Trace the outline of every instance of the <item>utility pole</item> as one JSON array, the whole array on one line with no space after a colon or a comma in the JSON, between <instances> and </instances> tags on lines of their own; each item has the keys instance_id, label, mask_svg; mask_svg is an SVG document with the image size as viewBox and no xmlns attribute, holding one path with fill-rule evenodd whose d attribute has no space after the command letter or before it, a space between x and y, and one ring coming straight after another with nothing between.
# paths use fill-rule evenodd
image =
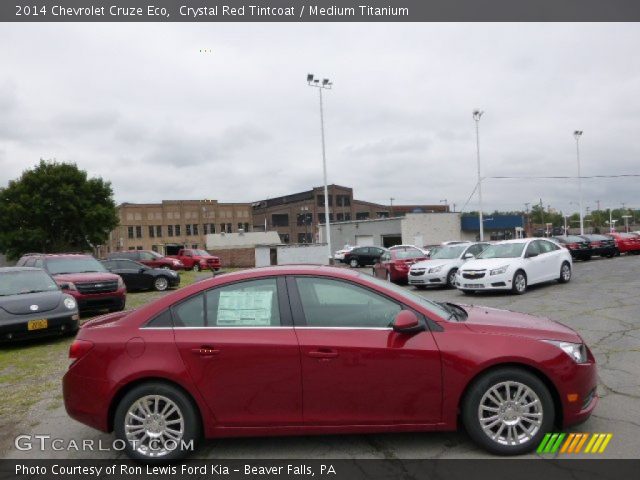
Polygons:
<instances>
[{"instance_id":1,"label":"utility pole","mask_svg":"<svg viewBox=\"0 0 640 480\"><path fill-rule=\"evenodd\" d=\"M584 235L584 226L583 203L582 191L581 176L580 156L579 145L579 140L584 131L576 130L574 132L574 137L576 141L576 149L578 172L578 185L579 191L580 223L580 235Z\"/></svg>"},{"instance_id":2,"label":"utility pole","mask_svg":"<svg viewBox=\"0 0 640 480\"><path fill-rule=\"evenodd\" d=\"M480 158L479 135L479 123L480 119L484 112L479 110L473 110L473 118L476 124L477 156L477 163L478 185L479 209L479 240L484 241L483 215L482 190L482 184L481 169Z\"/></svg>"},{"instance_id":3,"label":"utility pole","mask_svg":"<svg viewBox=\"0 0 640 480\"><path fill-rule=\"evenodd\" d=\"M541 224L544 225L545 225L544 218L544 209L542 200L540 197L540 204L541 220Z\"/></svg>"},{"instance_id":4,"label":"utility pole","mask_svg":"<svg viewBox=\"0 0 640 480\"><path fill-rule=\"evenodd\" d=\"M395 199L396 198L392 197L390 199L390 217L393 218L393 202Z\"/></svg>"}]
</instances>

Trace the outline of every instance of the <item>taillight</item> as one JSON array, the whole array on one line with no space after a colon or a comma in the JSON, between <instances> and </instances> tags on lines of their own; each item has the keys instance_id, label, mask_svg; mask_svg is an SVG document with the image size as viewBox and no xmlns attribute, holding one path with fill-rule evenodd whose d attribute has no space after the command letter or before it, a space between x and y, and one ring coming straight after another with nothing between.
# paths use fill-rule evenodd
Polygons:
<instances>
[{"instance_id":1,"label":"taillight","mask_svg":"<svg viewBox=\"0 0 640 480\"><path fill-rule=\"evenodd\" d=\"M71 345L69 351L69 358L72 364L87 354L94 346L93 342L88 341L84 340L76 339Z\"/></svg>"},{"instance_id":2,"label":"taillight","mask_svg":"<svg viewBox=\"0 0 640 480\"><path fill-rule=\"evenodd\" d=\"M576 249L578 248L578 244L574 243L570 244L568 246L569 249Z\"/></svg>"}]
</instances>

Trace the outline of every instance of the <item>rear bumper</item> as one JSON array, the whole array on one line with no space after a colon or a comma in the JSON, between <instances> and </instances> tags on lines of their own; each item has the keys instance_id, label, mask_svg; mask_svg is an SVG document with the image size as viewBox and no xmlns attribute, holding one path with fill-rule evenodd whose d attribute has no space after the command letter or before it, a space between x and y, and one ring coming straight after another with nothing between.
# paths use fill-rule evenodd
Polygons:
<instances>
[{"instance_id":1,"label":"rear bumper","mask_svg":"<svg viewBox=\"0 0 640 480\"><path fill-rule=\"evenodd\" d=\"M79 326L79 318L77 314L50 318L45 315L42 317L47 319L48 327L43 329L31 330L28 329L28 321L33 318L25 319L12 320L0 322L0 342L19 341L34 338L53 336L77 331Z\"/></svg>"},{"instance_id":2,"label":"rear bumper","mask_svg":"<svg viewBox=\"0 0 640 480\"><path fill-rule=\"evenodd\" d=\"M99 430L109 432L109 422L108 415L111 391L107 382L102 381L73 374L72 368L64 376L62 381L64 402L66 411L70 417L82 423Z\"/></svg>"}]
</instances>

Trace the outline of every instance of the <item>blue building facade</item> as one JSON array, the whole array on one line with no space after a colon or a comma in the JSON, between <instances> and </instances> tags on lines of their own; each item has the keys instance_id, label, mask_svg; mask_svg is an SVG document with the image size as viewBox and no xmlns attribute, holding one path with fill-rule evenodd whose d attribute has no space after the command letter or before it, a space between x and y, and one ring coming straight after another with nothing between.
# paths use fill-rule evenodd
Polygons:
<instances>
[{"instance_id":1,"label":"blue building facade","mask_svg":"<svg viewBox=\"0 0 640 480\"><path fill-rule=\"evenodd\" d=\"M525 227L525 218L521 215L485 215L483 219L485 240L489 239L494 240L502 240L506 239L517 238L517 232ZM461 230L464 232L475 232L479 239L479 217L476 215L463 215L461 218Z\"/></svg>"}]
</instances>

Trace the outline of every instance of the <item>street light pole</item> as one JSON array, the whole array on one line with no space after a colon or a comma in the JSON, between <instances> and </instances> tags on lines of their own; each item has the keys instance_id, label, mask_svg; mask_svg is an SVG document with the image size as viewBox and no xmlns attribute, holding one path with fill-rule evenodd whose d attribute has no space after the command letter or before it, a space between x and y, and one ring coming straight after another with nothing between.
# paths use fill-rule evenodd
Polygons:
<instances>
[{"instance_id":1,"label":"street light pole","mask_svg":"<svg viewBox=\"0 0 640 480\"><path fill-rule=\"evenodd\" d=\"M307 74L307 82L309 86L318 88L319 94L320 109L321 131L322 152L323 166L324 194L325 220L325 228L327 237L328 253L328 260L330 265L332 262L332 255L330 223L329 203L327 177L325 141L323 104L322 91L325 89L332 89L332 82L325 78L321 81L318 79L314 79L314 74Z\"/></svg>"},{"instance_id":2,"label":"street light pole","mask_svg":"<svg viewBox=\"0 0 640 480\"><path fill-rule=\"evenodd\" d=\"M479 143L479 123L480 119L484 112L479 110L473 110L473 118L476 124L476 133L477 155L477 164L478 186L479 208L479 230L480 236L479 240L484 241L483 215L482 192L482 188L481 184L482 180L481 175L480 152Z\"/></svg>"},{"instance_id":3,"label":"street light pole","mask_svg":"<svg viewBox=\"0 0 640 480\"><path fill-rule=\"evenodd\" d=\"M579 197L580 231L580 235L584 235L584 227L583 204L583 200L581 182L581 167L580 163L579 140L584 131L576 130L574 133L574 137L576 141L576 150L578 170L578 179Z\"/></svg>"}]
</instances>

